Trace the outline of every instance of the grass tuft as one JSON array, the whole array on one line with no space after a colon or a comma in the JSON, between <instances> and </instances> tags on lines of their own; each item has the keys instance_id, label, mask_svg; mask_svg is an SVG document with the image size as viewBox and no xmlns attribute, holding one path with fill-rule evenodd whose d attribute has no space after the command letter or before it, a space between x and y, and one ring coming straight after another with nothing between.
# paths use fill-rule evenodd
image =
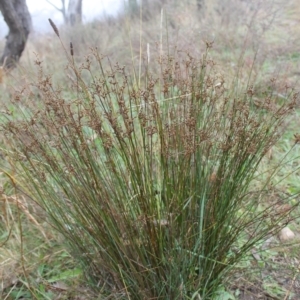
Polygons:
<instances>
[{"instance_id":1,"label":"grass tuft","mask_svg":"<svg viewBox=\"0 0 300 300\"><path fill-rule=\"evenodd\" d=\"M89 281L96 290L116 298L141 299L214 299L220 292L224 280L234 266L258 243L270 235L274 235L291 220L291 212L299 203L292 204L286 209L274 209L291 199L274 197L263 206L264 199L274 194L273 179L281 166L280 162L265 174L259 174L261 162L283 133L287 118L296 107L299 96L285 87L286 102L280 103L273 93L276 83L273 78L265 92L256 93L255 87L248 85L241 93L232 88L225 75L216 70L216 65L208 53L213 44L207 42L207 49L200 59L187 52L174 51L174 55L161 55L141 68L138 82L119 63L114 65L94 48L79 67L73 59L68 59L69 93L52 83L51 76L44 73L42 61L37 60L38 78L34 84L19 92L12 100L12 109L8 107L2 125L10 158L18 175L18 189L31 196L46 212L52 225L63 235L74 258L80 262ZM40 103L20 100L39 95ZM60 37L56 26L49 20L57 36ZM73 57L73 44L69 50Z\"/></svg>"}]
</instances>

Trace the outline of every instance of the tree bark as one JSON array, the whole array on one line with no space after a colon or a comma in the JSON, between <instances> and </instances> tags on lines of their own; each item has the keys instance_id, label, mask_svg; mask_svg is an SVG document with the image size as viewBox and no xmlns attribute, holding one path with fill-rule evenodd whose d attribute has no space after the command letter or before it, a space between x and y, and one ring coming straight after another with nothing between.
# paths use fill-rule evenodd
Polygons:
<instances>
[{"instance_id":1,"label":"tree bark","mask_svg":"<svg viewBox=\"0 0 300 300\"><path fill-rule=\"evenodd\" d=\"M26 4L26 0L0 0L0 9L6 23L9 28L9 32L6 38L6 43L3 54L0 61L2 65L6 68L11 68L15 67L21 56L26 44L27 39L32 27L31 17Z\"/></svg>"},{"instance_id":2,"label":"tree bark","mask_svg":"<svg viewBox=\"0 0 300 300\"><path fill-rule=\"evenodd\" d=\"M71 26L75 26L74 25L82 22L82 0L69 0L68 11L68 22Z\"/></svg>"}]
</instances>

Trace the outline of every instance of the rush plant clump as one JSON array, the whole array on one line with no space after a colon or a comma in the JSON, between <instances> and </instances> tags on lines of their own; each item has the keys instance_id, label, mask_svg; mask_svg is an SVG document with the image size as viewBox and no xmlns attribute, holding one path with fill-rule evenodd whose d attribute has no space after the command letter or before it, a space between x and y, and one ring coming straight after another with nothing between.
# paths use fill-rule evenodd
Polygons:
<instances>
[{"instance_id":1,"label":"rush plant clump","mask_svg":"<svg viewBox=\"0 0 300 300\"><path fill-rule=\"evenodd\" d=\"M174 55L159 56L152 67L147 66L138 81L123 67L112 63L94 48L79 67L73 60L74 50L71 44L71 56L68 53L70 86L62 88L52 83L51 76L44 74L41 61L37 58L38 78L33 85L17 93L12 102L14 108L7 110L2 126L9 154L19 178L19 188L43 207L49 217L49 221L64 237L74 258L80 262L91 284L103 294L125 299L213 299L230 271L256 243L277 232L289 221L292 208L284 211L273 210L274 205L281 205L284 199L269 199L262 209L260 205L268 194L274 172L262 180L258 173L261 160L281 136L286 117L296 108L297 96L286 90L290 100L279 106L271 90L257 98L254 87L249 86L240 94L232 94L225 77L215 71L215 64L209 57L210 43L200 60L188 53L178 52Z\"/></svg>"}]
</instances>

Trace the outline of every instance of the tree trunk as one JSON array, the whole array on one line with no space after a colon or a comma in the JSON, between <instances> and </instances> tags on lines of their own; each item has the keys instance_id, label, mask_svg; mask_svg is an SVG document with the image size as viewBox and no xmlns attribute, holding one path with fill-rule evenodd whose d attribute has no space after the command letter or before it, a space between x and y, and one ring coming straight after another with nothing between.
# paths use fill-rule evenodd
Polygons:
<instances>
[{"instance_id":1,"label":"tree trunk","mask_svg":"<svg viewBox=\"0 0 300 300\"><path fill-rule=\"evenodd\" d=\"M67 12L66 7L65 0L61 0L62 7L61 8L57 6L53 3L52 2L51 0L44 0L48 3L62 14L64 20L64 24L67 24L68 22Z\"/></svg>"},{"instance_id":2,"label":"tree trunk","mask_svg":"<svg viewBox=\"0 0 300 300\"><path fill-rule=\"evenodd\" d=\"M14 67L19 60L25 47L27 39L32 27L31 17L26 4L26 0L0 0L0 9L6 23L9 28L9 32L5 39L7 39L3 54L0 61L3 66L8 69Z\"/></svg>"},{"instance_id":3,"label":"tree trunk","mask_svg":"<svg viewBox=\"0 0 300 300\"><path fill-rule=\"evenodd\" d=\"M197 0L197 7L199 11L202 10L203 10L204 6L204 0Z\"/></svg>"},{"instance_id":4,"label":"tree trunk","mask_svg":"<svg viewBox=\"0 0 300 300\"><path fill-rule=\"evenodd\" d=\"M61 10L60 10L63 16L64 22L64 24L67 24L68 20L66 8L65 0L61 0L62 4L62 6Z\"/></svg>"},{"instance_id":5,"label":"tree trunk","mask_svg":"<svg viewBox=\"0 0 300 300\"><path fill-rule=\"evenodd\" d=\"M82 22L82 0L69 0L68 11L68 22L71 26L75 26L74 25Z\"/></svg>"},{"instance_id":6,"label":"tree trunk","mask_svg":"<svg viewBox=\"0 0 300 300\"><path fill-rule=\"evenodd\" d=\"M137 16L139 12L139 6L137 2L137 0L128 0L128 11L130 16L133 17Z\"/></svg>"}]
</instances>

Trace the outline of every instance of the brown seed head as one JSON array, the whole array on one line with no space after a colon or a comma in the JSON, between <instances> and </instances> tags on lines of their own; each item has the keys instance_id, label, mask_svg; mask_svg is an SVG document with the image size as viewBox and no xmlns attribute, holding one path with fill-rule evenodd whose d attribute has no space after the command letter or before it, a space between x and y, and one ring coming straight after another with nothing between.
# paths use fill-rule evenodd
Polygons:
<instances>
[{"instance_id":1,"label":"brown seed head","mask_svg":"<svg viewBox=\"0 0 300 300\"><path fill-rule=\"evenodd\" d=\"M59 32L56 25L55 25L53 21L49 18L48 20L56 35L59 37Z\"/></svg>"},{"instance_id":2,"label":"brown seed head","mask_svg":"<svg viewBox=\"0 0 300 300\"><path fill-rule=\"evenodd\" d=\"M73 46L72 42L70 42L70 53L72 57L74 55Z\"/></svg>"},{"instance_id":3,"label":"brown seed head","mask_svg":"<svg viewBox=\"0 0 300 300\"><path fill-rule=\"evenodd\" d=\"M296 138L294 140L295 144L299 144L300 142L300 134L294 134L294 138Z\"/></svg>"}]
</instances>

